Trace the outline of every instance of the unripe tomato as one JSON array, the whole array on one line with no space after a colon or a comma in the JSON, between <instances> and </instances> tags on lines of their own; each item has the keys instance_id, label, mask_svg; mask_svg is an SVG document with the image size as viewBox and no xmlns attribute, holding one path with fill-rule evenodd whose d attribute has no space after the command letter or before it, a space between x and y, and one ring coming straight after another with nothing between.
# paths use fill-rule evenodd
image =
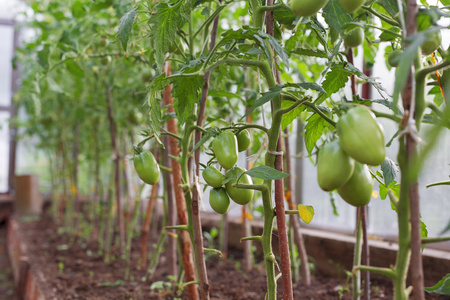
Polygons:
<instances>
[{"instance_id":1,"label":"unripe tomato","mask_svg":"<svg viewBox=\"0 0 450 300\"><path fill-rule=\"evenodd\" d=\"M382 126L377 121L374 114L367 108L363 106L359 106L350 109L346 114L341 117L337 123L337 130L339 137L339 143L343 150L355 160L368 165L379 165L384 162L385 157L384 134Z\"/></svg>"},{"instance_id":2,"label":"unripe tomato","mask_svg":"<svg viewBox=\"0 0 450 300\"><path fill-rule=\"evenodd\" d=\"M108 40L106 38L102 38L99 42L99 44L98 42L99 47L106 47L108 44Z\"/></svg>"},{"instance_id":3,"label":"unripe tomato","mask_svg":"<svg viewBox=\"0 0 450 300\"><path fill-rule=\"evenodd\" d=\"M242 189L234 187L231 185L236 184L236 180L232 180L226 183L226 190L231 199L238 204L243 205L247 204L251 201L253 197L254 191L249 189ZM236 177L236 179L243 173L247 170L239 167L234 167L225 174L225 178L227 179L231 177ZM245 174L240 178L239 183L246 184L253 184L252 180L250 176Z\"/></svg>"},{"instance_id":4,"label":"unripe tomato","mask_svg":"<svg viewBox=\"0 0 450 300\"><path fill-rule=\"evenodd\" d=\"M440 47L442 41L442 37L440 31L435 32L435 33L427 35L425 41L422 43L421 48L423 54L425 55L429 55L435 51Z\"/></svg>"},{"instance_id":5,"label":"unripe tomato","mask_svg":"<svg viewBox=\"0 0 450 300\"><path fill-rule=\"evenodd\" d=\"M399 63L398 58L399 60L399 56L403 53L401 50L394 50L388 54L388 61L389 65L393 67L397 67Z\"/></svg>"},{"instance_id":6,"label":"unripe tomato","mask_svg":"<svg viewBox=\"0 0 450 300\"><path fill-rule=\"evenodd\" d=\"M216 158L218 162L223 168L227 169L231 169L236 163L238 159L238 152L237 139L235 135L230 131L224 131L212 141L212 148L214 152Z\"/></svg>"},{"instance_id":7,"label":"unripe tomato","mask_svg":"<svg viewBox=\"0 0 450 300\"><path fill-rule=\"evenodd\" d=\"M318 170L318 183L322 190L329 191L333 190L345 184L351 177L353 173L355 162L348 154L343 151L339 144L338 140L335 140L326 144L319 150L317 166Z\"/></svg>"},{"instance_id":8,"label":"unripe tomato","mask_svg":"<svg viewBox=\"0 0 450 300\"><path fill-rule=\"evenodd\" d=\"M211 192L210 193L209 198L210 204L214 211L221 214L225 214L228 210L230 206L230 201L225 189L223 188L214 188L209 191Z\"/></svg>"},{"instance_id":9,"label":"unripe tomato","mask_svg":"<svg viewBox=\"0 0 450 300\"><path fill-rule=\"evenodd\" d=\"M294 13L299 16L303 17L307 17L311 16L315 14L322 8L327 4L328 0L292 0L291 4L291 8Z\"/></svg>"},{"instance_id":10,"label":"unripe tomato","mask_svg":"<svg viewBox=\"0 0 450 300\"><path fill-rule=\"evenodd\" d=\"M249 131L245 129L241 131L236 135L238 144L238 152L241 152L247 150L249 147L251 142L250 137Z\"/></svg>"},{"instance_id":11,"label":"unripe tomato","mask_svg":"<svg viewBox=\"0 0 450 300\"><path fill-rule=\"evenodd\" d=\"M370 201L372 193L373 187L373 181L367 165L356 162L353 174L349 181L339 188L338 187L338 192L341 197L348 203L352 205L357 207L367 205Z\"/></svg>"},{"instance_id":12,"label":"unripe tomato","mask_svg":"<svg viewBox=\"0 0 450 300\"><path fill-rule=\"evenodd\" d=\"M105 56L101 58L101 64L104 65L108 65L111 60L111 56Z\"/></svg>"},{"instance_id":13,"label":"unripe tomato","mask_svg":"<svg viewBox=\"0 0 450 300\"><path fill-rule=\"evenodd\" d=\"M358 9L364 4L365 0L340 0L341 5L342 5L347 13L351 13L357 10Z\"/></svg>"},{"instance_id":14,"label":"unripe tomato","mask_svg":"<svg viewBox=\"0 0 450 300\"><path fill-rule=\"evenodd\" d=\"M222 186L222 182L224 181L225 177L218 169L213 166L209 166L203 170L202 175L207 184L215 188L218 188Z\"/></svg>"},{"instance_id":15,"label":"unripe tomato","mask_svg":"<svg viewBox=\"0 0 450 300\"><path fill-rule=\"evenodd\" d=\"M363 28L359 27L356 28L351 30L344 39L344 44L348 47L357 47L361 45L363 43L364 39L364 32Z\"/></svg>"},{"instance_id":16,"label":"unripe tomato","mask_svg":"<svg viewBox=\"0 0 450 300\"><path fill-rule=\"evenodd\" d=\"M134 157L133 160L136 171L141 180L148 184L152 185L158 182L160 175L160 168L155 158L152 153L148 151L144 151Z\"/></svg>"}]
</instances>

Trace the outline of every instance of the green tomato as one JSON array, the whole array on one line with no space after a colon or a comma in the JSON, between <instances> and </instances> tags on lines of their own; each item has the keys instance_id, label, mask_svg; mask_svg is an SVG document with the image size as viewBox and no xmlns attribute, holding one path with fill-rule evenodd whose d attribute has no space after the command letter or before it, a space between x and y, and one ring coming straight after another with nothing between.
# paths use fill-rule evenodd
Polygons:
<instances>
[{"instance_id":1,"label":"green tomato","mask_svg":"<svg viewBox=\"0 0 450 300\"><path fill-rule=\"evenodd\" d=\"M388 61L389 65L393 67L397 67L399 63L399 57L403 52L400 50L394 50L388 54Z\"/></svg>"},{"instance_id":2,"label":"green tomato","mask_svg":"<svg viewBox=\"0 0 450 300\"><path fill-rule=\"evenodd\" d=\"M381 124L376 120L375 115L366 107L362 106L358 106L351 109L339 119L336 126L339 137L339 142L342 149L355 160L368 165L380 165L385 159L384 133Z\"/></svg>"},{"instance_id":3,"label":"green tomato","mask_svg":"<svg viewBox=\"0 0 450 300\"><path fill-rule=\"evenodd\" d=\"M148 184L152 185L158 182L160 175L160 168L155 158L151 152L145 151L134 157L133 160L136 171L141 180Z\"/></svg>"},{"instance_id":4,"label":"green tomato","mask_svg":"<svg viewBox=\"0 0 450 300\"><path fill-rule=\"evenodd\" d=\"M214 211L220 214L226 214L230 206L230 200L224 188L214 188L209 191L211 192L210 193L209 198L210 204Z\"/></svg>"},{"instance_id":5,"label":"green tomato","mask_svg":"<svg viewBox=\"0 0 450 300\"><path fill-rule=\"evenodd\" d=\"M340 0L341 5L342 5L347 13L351 13L357 10L358 9L364 4L365 0Z\"/></svg>"},{"instance_id":6,"label":"green tomato","mask_svg":"<svg viewBox=\"0 0 450 300\"><path fill-rule=\"evenodd\" d=\"M98 45L100 47L106 47L108 44L108 40L106 38L102 38L99 42Z\"/></svg>"},{"instance_id":7,"label":"green tomato","mask_svg":"<svg viewBox=\"0 0 450 300\"><path fill-rule=\"evenodd\" d=\"M291 4L291 8L294 13L299 16L303 17L307 17L315 15L317 12L327 4L328 0L292 0Z\"/></svg>"},{"instance_id":8,"label":"green tomato","mask_svg":"<svg viewBox=\"0 0 450 300\"><path fill-rule=\"evenodd\" d=\"M325 191L331 191L345 184L351 177L353 173L355 162L348 154L343 151L339 144L338 139L326 144L319 150L317 166L318 170L318 182L320 187Z\"/></svg>"},{"instance_id":9,"label":"green tomato","mask_svg":"<svg viewBox=\"0 0 450 300\"><path fill-rule=\"evenodd\" d=\"M203 170L202 175L207 184L215 188L218 188L222 186L222 182L225 180L225 176L218 170L213 166L209 166Z\"/></svg>"},{"instance_id":10,"label":"green tomato","mask_svg":"<svg viewBox=\"0 0 450 300\"><path fill-rule=\"evenodd\" d=\"M251 142L250 137L249 131L245 129L241 131L236 135L238 144L238 152L241 152L247 150L249 147Z\"/></svg>"},{"instance_id":11,"label":"green tomato","mask_svg":"<svg viewBox=\"0 0 450 300\"><path fill-rule=\"evenodd\" d=\"M363 28L359 27L356 28L351 30L344 39L344 44L348 47L357 47L361 45L363 43L364 39L364 32Z\"/></svg>"},{"instance_id":12,"label":"green tomato","mask_svg":"<svg viewBox=\"0 0 450 300\"><path fill-rule=\"evenodd\" d=\"M103 65L107 65L109 64L111 60L111 56L105 56L101 58L101 64Z\"/></svg>"},{"instance_id":13,"label":"green tomato","mask_svg":"<svg viewBox=\"0 0 450 300\"><path fill-rule=\"evenodd\" d=\"M370 202L373 188L373 181L367 165L356 162L353 174L349 181L339 188L338 187L338 192L341 197L348 203L354 206L358 207L367 205Z\"/></svg>"},{"instance_id":14,"label":"green tomato","mask_svg":"<svg viewBox=\"0 0 450 300\"><path fill-rule=\"evenodd\" d=\"M425 55L429 55L435 51L440 47L442 41L442 37L440 31L435 32L435 33L427 35L425 41L422 43L421 48L423 54Z\"/></svg>"},{"instance_id":15,"label":"green tomato","mask_svg":"<svg viewBox=\"0 0 450 300\"><path fill-rule=\"evenodd\" d=\"M238 152L237 139L235 135L230 131L224 131L212 141L212 148L214 152L216 158L218 162L223 168L227 169L231 169L236 163L238 159Z\"/></svg>"},{"instance_id":16,"label":"green tomato","mask_svg":"<svg viewBox=\"0 0 450 300\"><path fill-rule=\"evenodd\" d=\"M234 167L225 174L225 178L227 179L232 177L236 177L236 179L226 182L226 190L231 199L238 204L243 205L247 204L253 199L254 190L237 188L231 185L236 184L236 180L239 176L247 170L239 167ZM246 184L253 184L252 180L250 176L245 174L240 178L239 183Z\"/></svg>"}]
</instances>

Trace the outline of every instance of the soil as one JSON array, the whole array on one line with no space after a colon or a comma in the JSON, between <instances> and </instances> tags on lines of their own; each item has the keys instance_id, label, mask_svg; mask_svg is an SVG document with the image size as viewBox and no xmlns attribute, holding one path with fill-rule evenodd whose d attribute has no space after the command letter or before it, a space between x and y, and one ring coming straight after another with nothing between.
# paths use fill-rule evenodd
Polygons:
<instances>
[{"instance_id":1,"label":"soil","mask_svg":"<svg viewBox=\"0 0 450 300\"><path fill-rule=\"evenodd\" d=\"M14 299L14 281L11 267L9 263L7 252L6 243L6 229L4 225L0 224L0 300Z\"/></svg>"},{"instance_id":2,"label":"soil","mask_svg":"<svg viewBox=\"0 0 450 300\"><path fill-rule=\"evenodd\" d=\"M131 280L124 280L125 261L119 258L117 249L113 249L116 259L106 265L96 242L88 242L72 238L64 234L58 234L58 228L49 217L45 217L40 220L33 220L20 223L20 233L33 268L41 273L38 279L45 294L49 295L48 299L134 299L188 299L186 293L178 294L174 290L174 286L167 277L168 267L164 251L159 260L159 264L151 280L146 282L142 281L147 271L137 268L140 250L138 239L134 240L132 247ZM264 299L266 288L264 266L260 263L256 265L252 271L248 272L241 270L240 263L242 256L240 252L231 250L228 259L221 259L216 256L208 257L207 264L211 299L238 299L259 300ZM294 299L351 299L350 287L344 278L340 279L325 277L314 272L311 287L305 287L300 284L294 286ZM371 299L393 299L391 283L387 282L373 281L372 286ZM426 294L427 299L449 299L446 297ZM281 280L279 280L279 299L281 299Z\"/></svg>"}]
</instances>

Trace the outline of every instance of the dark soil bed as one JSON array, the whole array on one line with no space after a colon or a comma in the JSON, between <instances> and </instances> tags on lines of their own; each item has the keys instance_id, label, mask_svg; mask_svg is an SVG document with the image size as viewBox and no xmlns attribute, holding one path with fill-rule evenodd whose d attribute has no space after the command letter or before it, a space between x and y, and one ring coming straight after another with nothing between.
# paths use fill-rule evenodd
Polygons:
<instances>
[{"instance_id":1,"label":"dark soil bed","mask_svg":"<svg viewBox=\"0 0 450 300\"><path fill-rule=\"evenodd\" d=\"M144 282L140 279L145 276L146 270L140 270L136 268L140 252L138 240L134 241L132 249L132 259L131 280L123 281L126 262L121 259L117 259L108 264L104 264L103 257L99 255L97 242L73 241L66 235L59 235L57 226L47 216L41 220L20 223L20 233L32 266L42 274L38 280L44 293L51 299L176 299L176 295L172 290L167 274L167 266L164 254L160 258L158 268L150 282ZM245 272L240 269L239 263L242 258L240 251L230 251L230 259L222 260L217 257L210 257L207 261L208 272L211 288L211 299L264 299L266 289L265 274L263 265L259 264L250 272ZM326 277L313 273L312 286L308 288L297 284L294 288L294 299L341 299L351 299L351 295L348 291L349 286L344 278L340 279ZM392 299L392 286L387 282L373 281L372 286L372 299ZM449 299L444 297L426 295L428 299ZM188 299L185 293L177 299ZM281 296L281 280L279 280L279 296Z\"/></svg>"}]
</instances>

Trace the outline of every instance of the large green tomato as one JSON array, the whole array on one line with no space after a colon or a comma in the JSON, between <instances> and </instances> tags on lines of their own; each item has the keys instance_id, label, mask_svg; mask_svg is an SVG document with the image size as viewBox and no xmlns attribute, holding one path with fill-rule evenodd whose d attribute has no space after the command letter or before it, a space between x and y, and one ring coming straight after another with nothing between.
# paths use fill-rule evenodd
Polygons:
<instances>
[{"instance_id":1,"label":"large green tomato","mask_svg":"<svg viewBox=\"0 0 450 300\"><path fill-rule=\"evenodd\" d=\"M341 117L337 123L337 133L338 131L340 145L344 151L354 159L362 163L370 165L380 165L385 159L384 133L381 126L376 119L374 114L367 108L363 106L359 106L350 109L346 114Z\"/></svg>"},{"instance_id":2,"label":"large green tomato","mask_svg":"<svg viewBox=\"0 0 450 300\"><path fill-rule=\"evenodd\" d=\"M429 55L438 49L441 44L442 40L442 37L440 31L435 32L435 33L427 35L425 41L422 43L421 48L423 54L425 55Z\"/></svg>"},{"instance_id":3,"label":"large green tomato","mask_svg":"<svg viewBox=\"0 0 450 300\"><path fill-rule=\"evenodd\" d=\"M218 169L213 166L209 166L202 171L202 175L207 184L215 188L218 188L222 186L222 182L224 181L225 177Z\"/></svg>"},{"instance_id":4,"label":"large green tomato","mask_svg":"<svg viewBox=\"0 0 450 300\"><path fill-rule=\"evenodd\" d=\"M388 61L389 65L393 67L397 67L399 63L398 58L399 60L399 56L403 53L401 50L393 50L395 51L391 51L388 55Z\"/></svg>"},{"instance_id":5,"label":"large green tomato","mask_svg":"<svg viewBox=\"0 0 450 300\"><path fill-rule=\"evenodd\" d=\"M210 204L214 211L221 214L225 214L228 210L230 206L230 201L225 189L223 188L214 188L209 191L211 192L210 193L209 198Z\"/></svg>"},{"instance_id":6,"label":"large green tomato","mask_svg":"<svg viewBox=\"0 0 450 300\"><path fill-rule=\"evenodd\" d=\"M344 44L348 47L357 47L361 45L363 43L364 39L364 32L363 28L359 27L356 28L351 30L344 39Z\"/></svg>"},{"instance_id":7,"label":"large green tomato","mask_svg":"<svg viewBox=\"0 0 450 300\"><path fill-rule=\"evenodd\" d=\"M314 15L322 8L327 4L328 0L292 0L291 4L291 8L294 13L299 16L304 17L308 17Z\"/></svg>"},{"instance_id":8,"label":"large green tomato","mask_svg":"<svg viewBox=\"0 0 450 300\"><path fill-rule=\"evenodd\" d=\"M352 205L357 207L367 205L370 201L372 193L373 187L373 181L367 165L356 162L353 174L349 181L342 186L338 188L338 192L341 197L348 203Z\"/></svg>"},{"instance_id":9,"label":"large green tomato","mask_svg":"<svg viewBox=\"0 0 450 300\"><path fill-rule=\"evenodd\" d=\"M212 145L213 150L216 158L218 162L223 168L227 169L231 169L236 163L238 159L238 152L237 139L235 135L230 131L224 131L218 136L213 140Z\"/></svg>"},{"instance_id":10,"label":"large green tomato","mask_svg":"<svg viewBox=\"0 0 450 300\"><path fill-rule=\"evenodd\" d=\"M361 7L364 4L365 0L340 0L340 2L346 11L347 13L351 13L355 11Z\"/></svg>"},{"instance_id":11,"label":"large green tomato","mask_svg":"<svg viewBox=\"0 0 450 300\"><path fill-rule=\"evenodd\" d=\"M136 171L141 180L148 184L152 185L158 182L160 175L160 168L155 158L151 152L145 151L134 157L133 160Z\"/></svg>"},{"instance_id":12,"label":"large green tomato","mask_svg":"<svg viewBox=\"0 0 450 300\"><path fill-rule=\"evenodd\" d=\"M317 166L318 170L318 183L322 190L329 191L333 190L345 184L349 180L353 173L355 162L348 154L343 151L339 144L338 140L335 140L326 144L319 150Z\"/></svg>"},{"instance_id":13,"label":"large green tomato","mask_svg":"<svg viewBox=\"0 0 450 300\"><path fill-rule=\"evenodd\" d=\"M253 197L254 191L249 189L243 189L234 187L231 185L236 184L236 180L232 180L226 183L226 190L231 199L238 204L243 205L247 204L251 201ZM225 178L227 179L232 177L236 177L236 179L243 173L247 170L236 166L230 170L225 174ZM240 178L239 183L246 184L253 184L252 180L250 176L245 174Z\"/></svg>"},{"instance_id":14,"label":"large green tomato","mask_svg":"<svg viewBox=\"0 0 450 300\"><path fill-rule=\"evenodd\" d=\"M249 131L245 129L241 131L236 135L238 144L238 152L241 152L247 150L249 147L251 142L250 137Z\"/></svg>"}]
</instances>

